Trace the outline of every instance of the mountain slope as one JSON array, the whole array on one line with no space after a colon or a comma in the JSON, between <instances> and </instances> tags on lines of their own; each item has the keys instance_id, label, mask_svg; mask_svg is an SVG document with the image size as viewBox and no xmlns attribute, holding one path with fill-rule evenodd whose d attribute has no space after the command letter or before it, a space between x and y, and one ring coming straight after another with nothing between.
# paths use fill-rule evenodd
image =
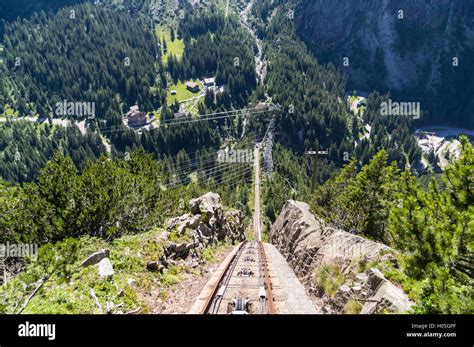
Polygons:
<instances>
[{"instance_id":1,"label":"mountain slope","mask_svg":"<svg viewBox=\"0 0 474 347\"><path fill-rule=\"evenodd\" d=\"M474 123L472 115L474 105L470 97L474 91L473 81L469 78L474 72L472 65L468 63L474 56L474 2L466 0L457 1L443 0L439 1L405 0L365 1L322 0L317 2L304 0L298 8L296 19L299 34L320 60L333 63L349 74L350 78L349 88L389 91L398 96L422 102L422 107L429 110L431 114L428 120L440 123L448 123L473 127ZM349 66L343 66L343 57L349 58ZM458 66L454 66L453 57L458 59Z\"/></svg>"}]
</instances>

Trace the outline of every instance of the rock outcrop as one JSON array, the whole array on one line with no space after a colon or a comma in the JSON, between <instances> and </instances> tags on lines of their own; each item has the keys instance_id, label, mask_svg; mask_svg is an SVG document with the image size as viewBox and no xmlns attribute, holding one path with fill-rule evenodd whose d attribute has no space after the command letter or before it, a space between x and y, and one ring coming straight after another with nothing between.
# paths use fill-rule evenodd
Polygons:
<instances>
[{"instance_id":1,"label":"rock outcrop","mask_svg":"<svg viewBox=\"0 0 474 347\"><path fill-rule=\"evenodd\" d=\"M101 250L92 254L84 260L81 264L82 267L86 267L88 266L97 264L104 259L109 257L110 252L108 249L104 249L102 250Z\"/></svg>"},{"instance_id":2,"label":"rock outcrop","mask_svg":"<svg viewBox=\"0 0 474 347\"><path fill-rule=\"evenodd\" d=\"M113 266L109 258L103 258L98 264L98 271L100 276L104 278L109 278L113 276L114 275L114 271Z\"/></svg>"},{"instance_id":3,"label":"rock outcrop","mask_svg":"<svg viewBox=\"0 0 474 347\"><path fill-rule=\"evenodd\" d=\"M169 237L169 233L176 232L181 241L177 242L170 242L164 248L164 255L160 260L162 265L166 267L170 264L179 259L186 259L191 256L191 262L194 263L196 258L199 258L199 251L206 247L219 241L229 240L232 244L245 240L244 217L241 211L225 211L222 205L220 195L211 192L189 202L190 214L186 214L169 220L167 228L167 238Z\"/></svg>"},{"instance_id":4,"label":"rock outcrop","mask_svg":"<svg viewBox=\"0 0 474 347\"><path fill-rule=\"evenodd\" d=\"M189 202L191 213L195 215L206 215L209 219L213 216L217 216L217 215L222 213L221 199L219 195L215 193L210 192L200 197L192 200Z\"/></svg>"},{"instance_id":5,"label":"rock outcrop","mask_svg":"<svg viewBox=\"0 0 474 347\"><path fill-rule=\"evenodd\" d=\"M270 242L276 246L292 267L297 275L301 279L314 295L321 299L323 311L330 313L339 313L344 312L346 304L352 299L360 304L360 313L406 312L412 304L402 290L386 279L378 269L371 269L360 272L358 264L362 262L366 264L378 261L393 261L393 250L382 244L330 227L310 212L308 204L290 200L285 205L271 229L269 237ZM320 272L325 272L338 287L334 295L330 295L322 290L317 278ZM337 277L329 272L331 267L341 273Z\"/></svg>"},{"instance_id":6,"label":"rock outcrop","mask_svg":"<svg viewBox=\"0 0 474 347\"><path fill-rule=\"evenodd\" d=\"M97 269L99 274L102 278L109 278L114 275L114 271L113 266L109 258L111 252L107 249L103 249L88 256L81 264L82 267L87 267L93 265L97 265Z\"/></svg>"}]
</instances>

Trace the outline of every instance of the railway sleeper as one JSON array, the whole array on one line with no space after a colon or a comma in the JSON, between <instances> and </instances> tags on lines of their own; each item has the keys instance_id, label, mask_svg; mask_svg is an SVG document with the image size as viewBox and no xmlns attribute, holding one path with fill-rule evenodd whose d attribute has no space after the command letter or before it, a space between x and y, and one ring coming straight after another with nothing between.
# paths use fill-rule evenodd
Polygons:
<instances>
[{"instance_id":1,"label":"railway sleeper","mask_svg":"<svg viewBox=\"0 0 474 347\"><path fill-rule=\"evenodd\" d=\"M254 272L251 270L247 268L243 268L238 272L237 276L244 277L252 277L254 276Z\"/></svg>"}]
</instances>

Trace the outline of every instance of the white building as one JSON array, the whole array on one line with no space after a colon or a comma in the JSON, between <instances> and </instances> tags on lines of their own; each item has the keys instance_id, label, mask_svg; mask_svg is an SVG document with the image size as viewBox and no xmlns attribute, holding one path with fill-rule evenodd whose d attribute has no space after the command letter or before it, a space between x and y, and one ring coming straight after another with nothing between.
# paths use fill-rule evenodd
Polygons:
<instances>
[{"instance_id":1,"label":"white building","mask_svg":"<svg viewBox=\"0 0 474 347\"><path fill-rule=\"evenodd\" d=\"M215 85L215 78L205 78L204 81L204 85L207 87L211 87Z\"/></svg>"}]
</instances>

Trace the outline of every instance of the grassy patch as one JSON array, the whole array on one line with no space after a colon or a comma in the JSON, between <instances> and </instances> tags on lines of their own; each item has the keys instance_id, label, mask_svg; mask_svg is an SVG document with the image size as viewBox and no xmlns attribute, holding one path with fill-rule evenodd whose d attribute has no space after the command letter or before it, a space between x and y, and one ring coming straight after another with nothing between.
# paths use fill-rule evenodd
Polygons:
<instances>
[{"instance_id":1,"label":"grassy patch","mask_svg":"<svg viewBox=\"0 0 474 347\"><path fill-rule=\"evenodd\" d=\"M174 285L178 283L180 281L181 277L180 275L181 269L176 266L173 266L169 268L169 269L162 277L161 282L165 287L169 287Z\"/></svg>"},{"instance_id":2,"label":"grassy patch","mask_svg":"<svg viewBox=\"0 0 474 347\"><path fill-rule=\"evenodd\" d=\"M192 116L196 116L199 115L199 104L204 103L204 96L201 97L190 105L187 105L186 108L191 114Z\"/></svg>"},{"instance_id":3,"label":"grassy patch","mask_svg":"<svg viewBox=\"0 0 474 347\"><path fill-rule=\"evenodd\" d=\"M179 236L177 232L173 231L175 232L170 232L168 237L169 237L170 240L174 242L177 242L179 240Z\"/></svg>"},{"instance_id":4,"label":"grassy patch","mask_svg":"<svg viewBox=\"0 0 474 347\"><path fill-rule=\"evenodd\" d=\"M353 107L353 104L356 102L360 102L365 100L367 100L363 98L355 95L350 95L349 98L350 108L352 112L356 115L358 115L359 110L362 117L365 112L366 108L366 106L362 105L358 108L357 107Z\"/></svg>"},{"instance_id":5,"label":"grassy patch","mask_svg":"<svg viewBox=\"0 0 474 347\"><path fill-rule=\"evenodd\" d=\"M59 277L53 277L31 301L24 313L39 314L82 314L103 313L108 302L117 307L116 311L128 312L140 308L142 313L146 313L148 308L144 300L139 293L150 289L154 284L158 286L175 282L169 279L163 279L159 273L148 271L146 265L148 261L157 261L163 253L163 245L155 240L163 231L157 228L149 232L136 235L125 236L109 243L100 238L90 237L84 237L80 239L80 245L77 252L77 260L74 264L70 264L72 274L70 278ZM100 278L96 266L80 267L81 262L91 254L105 248L110 249L110 257L115 273L111 279ZM22 275L26 278L37 271L36 265L32 261ZM22 285L19 278L11 282L11 288L17 288ZM91 295L92 289L102 306L102 312L98 307L97 303ZM9 294L19 298L19 294L9 290ZM16 301L14 297L8 304L13 306ZM132 278L135 284L128 284Z\"/></svg>"},{"instance_id":6,"label":"grassy patch","mask_svg":"<svg viewBox=\"0 0 474 347\"><path fill-rule=\"evenodd\" d=\"M202 253L202 257L205 261L209 263L214 261L215 259L215 251L211 248L205 248Z\"/></svg>"},{"instance_id":7,"label":"grassy patch","mask_svg":"<svg viewBox=\"0 0 474 347\"><path fill-rule=\"evenodd\" d=\"M176 100L179 102L185 101L198 96L200 94L198 93L193 93L186 89L186 82L182 82L180 80L177 84L173 85L172 85L168 88L167 99L167 104L169 105L174 104ZM176 95L172 95L172 91L176 91ZM193 82L198 83L197 79L192 81Z\"/></svg>"},{"instance_id":8,"label":"grassy patch","mask_svg":"<svg viewBox=\"0 0 474 347\"><path fill-rule=\"evenodd\" d=\"M155 30L155 35L157 39L161 41L162 47L162 59L165 64L168 60L169 56L174 55L179 59L181 59L185 48L184 41L178 39L176 34L174 42L171 39L171 32L169 28L161 27L157 27ZM163 41L162 43L163 38L166 40L167 50L166 53L163 48Z\"/></svg>"},{"instance_id":9,"label":"grassy patch","mask_svg":"<svg viewBox=\"0 0 474 347\"><path fill-rule=\"evenodd\" d=\"M332 297L335 295L338 289L345 281L345 277L340 270L339 266L331 264L332 265L323 265L317 270L316 277L317 282L319 286L323 289L325 294Z\"/></svg>"},{"instance_id":10,"label":"grassy patch","mask_svg":"<svg viewBox=\"0 0 474 347\"><path fill-rule=\"evenodd\" d=\"M344 312L347 314L359 314L362 308L361 304L357 301L353 299L350 299L346 304L344 307Z\"/></svg>"}]
</instances>

